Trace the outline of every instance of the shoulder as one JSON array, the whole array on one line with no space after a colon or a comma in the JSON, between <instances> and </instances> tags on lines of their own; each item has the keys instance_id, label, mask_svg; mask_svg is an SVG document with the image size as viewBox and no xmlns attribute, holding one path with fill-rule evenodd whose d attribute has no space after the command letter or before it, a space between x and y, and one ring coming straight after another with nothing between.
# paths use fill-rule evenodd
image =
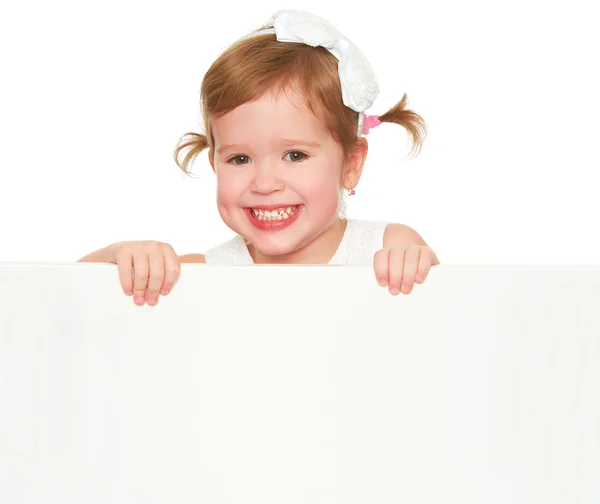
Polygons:
<instances>
[{"instance_id":1,"label":"shoulder","mask_svg":"<svg viewBox=\"0 0 600 504\"><path fill-rule=\"evenodd\" d=\"M185 255L179 256L181 264L182 263L206 263L205 256L202 254L187 254Z\"/></svg>"},{"instance_id":2,"label":"shoulder","mask_svg":"<svg viewBox=\"0 0 600 504\"><path fill-rule=\"evenodd\" d=\"M424 246L428 245L421 236L413 229L406 225L394 223L391 223L386 226L383 239L383 244L384 248L391 248L396 246L400 246L408 244L412 244Z\"/></svg>"},{"instance_id":3,"label":"shoulder","mask_svg":"<svg viewBox=\"0 0 600 504\"><path fill-rule=\"evenodd\" d=\"M239 235L235 235L233 238L212 248L205 251L204 258L205 264L226 266L233 265L246 265L253 264L252 258L248 250L245 239Z\"/></svg>"}]
</instances>

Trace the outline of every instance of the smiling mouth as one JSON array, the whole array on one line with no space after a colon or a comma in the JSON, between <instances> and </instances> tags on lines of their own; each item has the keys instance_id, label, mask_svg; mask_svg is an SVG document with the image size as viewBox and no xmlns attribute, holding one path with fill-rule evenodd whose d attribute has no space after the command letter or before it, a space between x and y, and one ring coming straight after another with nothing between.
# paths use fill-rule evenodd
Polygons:
<instances>
[{"instance_id":1,"label":"smiling mouth","mask_svg":"<svg viewBox=\"0 0 600 504\"><path fill-rule=\"evenodd\" d=\"M254 218L260 221L276 221L287 220L297 212L299 208L299 205L293 205L295 206L290 206L271 209L253 208L249 208L250 212Z\"/></svg>"}]
</instances>

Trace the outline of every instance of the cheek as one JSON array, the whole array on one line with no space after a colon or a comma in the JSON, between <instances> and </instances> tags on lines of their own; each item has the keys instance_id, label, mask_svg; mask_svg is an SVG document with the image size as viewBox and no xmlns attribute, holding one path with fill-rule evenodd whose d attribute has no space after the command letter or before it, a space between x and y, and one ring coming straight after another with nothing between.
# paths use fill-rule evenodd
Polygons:
<instances>
[{"instance_id":1,"label":"cheek","mask_svg":"<svg viewBox=\"0 0 600 504\"><path fill-rule=\"evenodd\" d=\"M222 183L218 181L217 184L217 203L220 207L224 205L226 206L230 203L232 195L230 190L228 189L227 184Z\"/></svg>"},{"instance_id":2,"label":"cheek","mask_svg":"<svg viewBox=\"0 0 600 504\"><path fill-rule=\"evenodd\" d=\"M340 174L339 170L331 170L324 166L312 173L312 177L306 179L302 185L301 191L303 196L311 202L312 206L317 205L323 209L327 208L333 211L336 209L340 199L340 191L341 187Z\"/></svg>"},{"instance_id":3,"label":"cheek","mask_svg":"<svg viewBox=\"0 0 600 504\"><path fill-rule=\"evenodd\" d=\"M327 195L335 194L339 193L340 189L342 186L342 167L337 158L333 158L325 165L319 169L319 182L314 189L321 193L323 197L327 197Z\"/></svg>"},{"instance_id":4,"label":"cheek","mask_svg":"<svg viewBox=\"0 0 600 504\"><path fill-rule=\"evenodd\" d=\"M233 176L225 170L221 171L217 171L217 204L220 206L233 206L237 202L245 187L240 177Z\"/></svg>"},{"instance_id":5,"label":"cheek","mask_svg":"<svg viewBox=\"0 0 600 504\"><path fill-rule=\"evenodd\" d=\"M239 207L238 203L242 190L238 181L229 174L217 172L217 183L216 200L218 213L225 224L229 226L234 225L235 220L236 210Z\"/></svg>"},{"instance_id":6,"label":"cheek","mask_svg":"<svg viewBox=\"0 0 600 504\"><path fill-rule=\"evenodd\" d=\"M314 185L311 189L311 199L319 201L325 204L333 200L337 200L339 196L340 192L340 186L338 180L328 180L322 182L324 183Z\"/></svg>"}]
</instances>

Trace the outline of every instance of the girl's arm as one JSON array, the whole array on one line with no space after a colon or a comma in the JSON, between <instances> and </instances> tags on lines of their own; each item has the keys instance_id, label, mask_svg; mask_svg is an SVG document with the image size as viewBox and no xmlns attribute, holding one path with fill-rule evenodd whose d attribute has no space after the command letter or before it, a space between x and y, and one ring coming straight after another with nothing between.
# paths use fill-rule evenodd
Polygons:
<instances>
[{"instance_id":1,"label":"girl's arm","mask_svg":"<svg viewBox=\"0 0 600 504\"><path fill-rule=\"evenodd\" d=\"M181 264L182 263L205 263L205 256L201 254L187 254L185 255L179 256Z\"/></svg>"},{"instance_id":2,"label":"girl's arm","mask_svg":"<svg viewBox=\"0 0 600 504\"><path fill-rule=\"evenodd\" d=\"M117 263L115 247L115 244L106 247L93 252L77 260L76 262L98 262Z\"/></svg>"},{"instance_id":3,"label":"girl's arm","mask_svg":"<svg viewBox=\"0 0 600 504\"><path fill-rule=\"evenodd\" d=\"M407 226L400 224L389 224L386 228L383 239L383 247L388 249L410 245L428 246L422 237L413 229Z\"/></svg>"}]
</instances>

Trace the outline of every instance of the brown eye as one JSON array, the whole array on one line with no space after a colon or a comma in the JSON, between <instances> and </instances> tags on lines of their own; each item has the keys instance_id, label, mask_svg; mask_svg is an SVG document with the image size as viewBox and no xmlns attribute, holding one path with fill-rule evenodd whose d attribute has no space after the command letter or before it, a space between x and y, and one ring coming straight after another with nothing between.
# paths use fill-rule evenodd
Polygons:
<instances>
[{"instance_id":1,"label":"brown eye","mask_svg":"<svg viewBox=\"0 0 600 504\"><path fill-rule=\"evenodd\" d=\"M248 156L242 155L238 155L232 158L227 162L237 165L243 164L247 164L248 163L250 158Z\"/></svg>"},{"instance_id":2,"label":"brown eye","mask_svg":"<svg viewBox=\"0 0 600 504\"><path fill-rule=\"evenodd\" d=\"M288 153L287 153L284 159L294 162L299 162L304 160L308 158L309 157L305 154L299 151L292 151ZM289 156L289 159L286 158Z\"/></svg>"}]
</instances>

